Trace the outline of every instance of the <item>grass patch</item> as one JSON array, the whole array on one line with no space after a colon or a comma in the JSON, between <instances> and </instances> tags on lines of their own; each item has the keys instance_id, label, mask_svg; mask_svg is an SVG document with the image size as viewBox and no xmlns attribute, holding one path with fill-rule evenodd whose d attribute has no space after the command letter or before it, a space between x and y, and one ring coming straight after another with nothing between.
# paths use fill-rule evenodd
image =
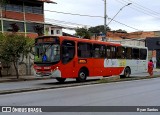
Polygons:
<instances>
[{"instance_id":1,"label":"grass patch","mask_svg":"<svg viewBox=\"0 0 160 115\"><path fill-rule=\"evenodd\" d=\"M99 83L108 83L115 82L128 81L135 80L148 79L156 78L160 77L160 75L155 75L152 77L149 76L139 77L138 76L136 77L122 78L117 79L119 78L116 79L112 79L112 77L104 78L100 80L96 81Z\"/></svg>"}]
</instances>

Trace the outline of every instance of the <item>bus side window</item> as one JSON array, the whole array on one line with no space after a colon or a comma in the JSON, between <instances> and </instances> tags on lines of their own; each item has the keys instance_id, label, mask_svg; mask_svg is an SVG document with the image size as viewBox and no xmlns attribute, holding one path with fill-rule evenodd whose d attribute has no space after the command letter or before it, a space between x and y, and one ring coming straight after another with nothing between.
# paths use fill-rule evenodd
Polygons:
<instances>
[{"instance_id":1,"label":"bus side window","mask_svg":"<svg viewBox=\"0 0 160 115\"><path fill-rule=\"evenodd\" d=\"M120 59L124 59L126 57L125 54L125 48L120 46L121 47L117 47L117 58Z\"/></svg>"},{"instance_id":2,"label":"bus side window","mask_svg":"<svg viewBox=\"0 0 160 115\"><path fill-rule=\"evenodd\" d=\"M98 58L105 58L106 56L106 52L105 54L106 50L105 52L105 46L103 45L98 44L94 44L93 47L93 57Z\"/></svg>"},{"instance_id":3,"label":"bus side window","mask_svg":"<svg viewBox=\"0 0 160 115\"><path fill-rule=\"evenodd\" d=\"M96 44L93 44L93 57L96 58L100 58L100 45Z\"/></svg>"},{"instance_id":4,"label":"bus side window","mask_svg":"<svg viewBox=\"0 0 160 115\"><path fill-rule=\"evenodd\" d=\"M108 59L111 59L111 48L112 47L108 46L106 48L106 54Z\"/></svg>"},{"instance_id":5,"label":"bus side window","mask_svg":"<svg viewBox=\"0 0 160 115\"><path fill-rule=\"evenodd\" d=\"M101 58L105 58L106 56L106 50L104 45L101 45L100 48L100 56Z\"/></svg>"},{"instance_id":6,"label":"bus side window","mask_svg":"<svg viewBox=\"0 0 160 115\"><path fill-rule=\"evenodd\" d=\"M111 57L112 59L116 59L116 47L112 46L111 47Z\"/></svg>"},{"instance_id":7,"label":"bus side window","mask_svg":"<svg viewBox=\"0 0 160 115\"><path fill-rule=\"evenodd\" d=\"M140 59L145 60L146 60L147 54L147 50L145 49L140 49Z\"/></svg>"},{"instance_id":8,"label":"bus side window","mask_svg":"<svg viewBox=\"0 0 160 115\"><path fill-rule=\"evenodd\" d=\"M75 54L75 42L74 41L64 40L62 43L62 63L65 64L69 62L74 58Z\"/></svg>"},{"instance_id":9,"label":"bus side window","mask_svg":"<svg viewBox=\"0 0 160 115\"><path fill-rule=\"evenodd\" d=\"M133 48L132 53L133 59L139 59L139 49L137 48Z\"/></svg>"},{"instance_id":10,"label":"bus side window","mask_svg":"<svg viewBox=\"0 0 160 115\"><path fill-rule=\"evenodd\" d=\"M83 58L88 58L92 57L92 44L87 43L83 43L79 42L78 45L78 49L77 47L78 51L78 57Z\"/></svg>"},{"instance_id":11,"label":"bus side window","mask_svg":"<svg viewBox=\"0 0 160 115\"><path fill-rule=\"evenodd\" d=\"M126 50L126 58L128 59L132 59L132 48L127 47Z\"/></svg>"}]
</instances>

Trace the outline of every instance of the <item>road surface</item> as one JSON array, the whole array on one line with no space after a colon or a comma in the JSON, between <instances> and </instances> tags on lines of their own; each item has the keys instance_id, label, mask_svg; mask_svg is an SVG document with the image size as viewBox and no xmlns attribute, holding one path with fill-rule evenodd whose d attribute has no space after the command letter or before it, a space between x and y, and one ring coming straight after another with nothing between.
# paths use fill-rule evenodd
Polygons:
<instances>
[{"instance_id":1,"label":"road surface","mask_svg":"<svg viewBox=\"0 0 160 115\"><path fill-rule=\"evenodd\" d=\"M117 82L104 84L100 84L85 86L72 87L68 88L54 89L38 91L13 94L4 95L0 95L0 104L4 106L160 106L160 78L155 78L151 79L141 80L131 81ZM117 114L122 115L131 115L135 114L137 115L138 113L105 113L108 115L108 114L117 115ZM139 113L141 115L160 115L159 111L158 113ZM86 115L97 114L101 114L96 112L94 113L85 113ZM59 113L61 114L66 115L71 115L74 113ZM52 113L44 113L48 115ZM83 114L84 115L83 113L79 113L79 114ZM44 114L39 114L41 115L45 114L43 113Z\"/></svg>"},{"instance_id":2,"label":"road surface","mask_svg":"<svg viewBox=\"0 0 160 115\"><path fill-rule=\"evenodd\" d=\"M0 91L9 90L14 90L28 88L33 88L48 87L58 85L60 84L57 84L57 80L53 79L46 79L44 80L40 80L28 81L14 82L0 83ZM132 77L139 76L146 76L149 74L147 73L138 73L140 74L135 74L130 77L134 76ZM75 81L77 80L74 79L67 79L68 82L73 83L71 82L76 83ZM103 77L97 77L93 78L94 77L90 78L87 79L99 79ZM160 75L160 72L154 72L155 75Z\"/></svg>"}]
</instances>

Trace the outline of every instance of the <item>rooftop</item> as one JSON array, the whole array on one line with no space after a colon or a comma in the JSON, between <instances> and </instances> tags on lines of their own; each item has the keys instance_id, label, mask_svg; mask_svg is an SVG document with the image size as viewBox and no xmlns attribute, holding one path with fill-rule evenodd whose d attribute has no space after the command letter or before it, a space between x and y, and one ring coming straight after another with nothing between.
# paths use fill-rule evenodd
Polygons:
<instances>
[{"instance_id":1,"label":"rooftop","mask_svg":"<svg viewBox=\"0 0 160 115\"><path fill-rule=\"evenodd\" d=\"M57 3L50 0L35 0L37 1L49 3Z\"/></svg>"}]
</instances>

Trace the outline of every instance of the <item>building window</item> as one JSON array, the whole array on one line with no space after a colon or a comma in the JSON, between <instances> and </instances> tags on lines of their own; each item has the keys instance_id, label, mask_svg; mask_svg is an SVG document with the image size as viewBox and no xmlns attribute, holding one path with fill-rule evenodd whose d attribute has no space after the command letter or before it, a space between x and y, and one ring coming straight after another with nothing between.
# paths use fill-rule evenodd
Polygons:
<instances>
[{"instance_id":1,"label":"building window","mask_svg":"<svg viewBox=\"0 0 160 115\"><path fill-rule=\"evenodd\" d=\"M51 30L51 35L54 35L54 30Z\"/></svg>"},{"instance_id":2,"label":"building window","mask_svg":"<svg viewBox=\"0 0 160 115\"><path fill-rule=\"evenodd\" d=\"M17 2L12 0L13 1L9 1L6 5L3 5L3 10L10 11L23 12L23 2L19 2L21 1Z\"/></svg>"},{"instance_id":3,"label":"building window","mask_svg":"<svg viewBox=\"0 0 160 115\"><path fill-rule=\"evenodd\" d=\"M44 25L43 24L33 23L26 23L27 30L26 28L27 32L32 32L37 33L37 31L35 27L37 26L41 28L38 29L42 29L38 31L42 31L43 34L44 32Z\"/></svg>"},{"instance_id":4,"label":"building window","mask_svg":"<svg viewBox=\"0 0 160 115\"><path fill-rule=\"evenodd\" d=\"M25 12L28 13L42 14L43 14L43 4L41 3L35 4L37 3L31 3L27 2L29 3L25 3Z\"/></svg>"},{"instance_id":5,"label":"building window","mask_svg":"<svg viewBox=\"0 0 160 115\"><path fill-rule=\"evenodd\" d=\"M12 28L11 24L16 24L19 28L19 32L24 32L24 23L23 22L9 21L4 20L3 22L4 30L5 31L12 31L13 28Z\"/></svg>"},{"instance_id":6,"label":"building window","mask_svg":"<svg viewBox=\"0 0 160 115\"><path fill-rule=\"evenodd\" d=\"M56 34L60 34L60 30L56 30Z\"/></svg>"}]
</instances>

